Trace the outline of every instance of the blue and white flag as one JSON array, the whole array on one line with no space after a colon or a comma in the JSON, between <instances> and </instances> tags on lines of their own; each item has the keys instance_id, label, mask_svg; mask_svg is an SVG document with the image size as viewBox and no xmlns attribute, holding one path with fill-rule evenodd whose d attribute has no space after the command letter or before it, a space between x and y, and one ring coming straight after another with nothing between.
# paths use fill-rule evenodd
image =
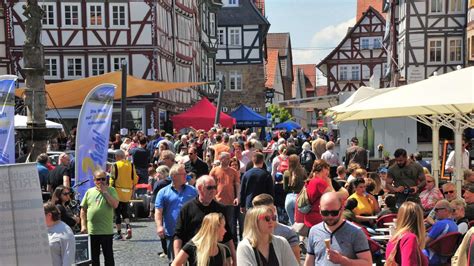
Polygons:
<instances>
[{"instance_id":1,"label":"blue and white flag","mask_svg":"<svg viewBox=\"0 0 474 266\"><path fill-rule=\"evenodd\" d=\"M15 141L14 118L15 102L14 95L15 83L18 77L13 75L2 75L0 78L0 165L7 164L15 164Z\"/></svg>"},{"instance_id":2,"label":"blue and white flag","mask_svg":"<svg viewBox=\"0 0 474 266\"><path fill-rule=\"evenodd\" d=\"M101 84L90 91L85 100L80 112L78 122L76 139L75 170L76 184L79 184L87 180L87 182L75 189L80 193L81 200L87 189L94 186L93 175L94 171L100 169L105 170L107 157L110 131L112 118L114 94L115 94L116 85L112 84Z\"/></svg>"}]
</instances>

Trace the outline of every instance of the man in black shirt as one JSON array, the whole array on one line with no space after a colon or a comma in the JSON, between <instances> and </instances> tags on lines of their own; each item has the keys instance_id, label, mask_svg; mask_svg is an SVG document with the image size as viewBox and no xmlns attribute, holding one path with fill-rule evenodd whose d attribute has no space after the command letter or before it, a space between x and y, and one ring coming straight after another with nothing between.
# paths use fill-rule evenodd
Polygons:
<instances>
[{"instance_id":1,"label":"man in black shirt","mask_svg":"<svg viewBox=\"0 0 474 266\"><path fill-rule=\"evenodd\" d=\"M197 152L197 148L191 146L188 150L189 160L185 164L185 169L188 174L192 172L195 173L197 178L201 177L201 176L209 174L209 172L208 165L198 157Z\"/></svg>"},{"instance_id":2,"label":"man in black shirt","mask_svg":"<svg viewBox=\"0 0 474 266\"><path fill-rule=\"evenodd\" d=\"M233 261L236 262L235 249L230 227L229 226L230 222L226 214L225 206L214 200L217 189L216 181L211 176L205 175L197 180L196 187L198 191L198 197L184 204L184 205L180 211L175 230L174 241L173 245L175 254L178 254L182 247L197 233L201 226L204 216L210 213L214 212L223 214L226 218L225 228L226 232L224 236L223 242L230 248Z\"/></svg>"},{"instance_id":3,"label":"man in black shirt","mask_svg":"<svg viewBox=\"0 0 474 266\"><path fill-rule=\"evenodd\" d=\"M135 166L138 177L139 175L139 179L138 183L141 184L146 184L148 181L148 164L150 156L149 152L146 149L147 143L147 139L144 135L139 138L139 145L138 147L131 150L130 153L132 156L132 161Z\"/></svg>"},{"instance_id":4,"label":"man in black shirt","mask_svg":"<svg viewBox=\"0 0 474 266\"><path fill-rule=\"evenodd\" d=\"M70 187L71 185L71 180L69 171L69 167L70 159L69 155L65 153L61 153L58 160L58 164L55 169L49 172L48 176L48 180L47 189L49 192L53 192L56 187L60 185L64 185L66 187Z\"/></svg>"},{"instance_id":5,"label":"man in black shirt","mask_svg":"<svg viewBox=\"0 0 474 266\"><path fill-rule=\"evenodd\" d=\"M241 212L245 213L246 208L252 208L252 201L255 196L265 193L274 196L274 183L272 178L270 174L266 171L261 169L263 165L264 161L264 155L258 152L254 154L252 160L254 165L252 169L251 169L245 173L241 180L240 201Z\"/></svg>"}]
</instances>

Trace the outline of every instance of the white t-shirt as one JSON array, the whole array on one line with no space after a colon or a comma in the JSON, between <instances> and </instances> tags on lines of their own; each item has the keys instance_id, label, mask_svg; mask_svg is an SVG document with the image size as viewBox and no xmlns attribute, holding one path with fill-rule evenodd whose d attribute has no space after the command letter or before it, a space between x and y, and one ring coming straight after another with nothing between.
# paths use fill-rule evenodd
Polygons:
<instances>
[{"instance_id":1,"label":"white t-shirt","mask_svg":"<svg viewBox=\"0 0 474 266\"><path fill-rule=\"evenodd\" d=\"M49 246L51 251L52 263L53 266L72 265L75 261L75 238L73 233L69 226L60 220L58 223L48 229Z\"/></svg>"}]
</instances>

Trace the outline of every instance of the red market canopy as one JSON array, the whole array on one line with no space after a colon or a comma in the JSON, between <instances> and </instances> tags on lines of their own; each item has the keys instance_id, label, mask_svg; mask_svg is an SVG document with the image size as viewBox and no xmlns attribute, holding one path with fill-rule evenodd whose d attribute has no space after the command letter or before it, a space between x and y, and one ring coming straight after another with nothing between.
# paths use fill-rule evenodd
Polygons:
<instances>
[{"instance_id":1,"label":"red market canopy","mask_svg":"<svg viewBox=\"0 0 474 266\"><path fill-rule=\"evenodd\" d=\"M201 129L208 130L214 126L214 123L216 111L216 107L206 98L202 98L199 102L185 112L171 117L173 123L173 127L179 130L183 128L188 128L192 127L196 129ZM222 112L220 114L220 119L219 123L224 127L233 127L236 123L234 118Z\"/></svg>"}]
</instances>

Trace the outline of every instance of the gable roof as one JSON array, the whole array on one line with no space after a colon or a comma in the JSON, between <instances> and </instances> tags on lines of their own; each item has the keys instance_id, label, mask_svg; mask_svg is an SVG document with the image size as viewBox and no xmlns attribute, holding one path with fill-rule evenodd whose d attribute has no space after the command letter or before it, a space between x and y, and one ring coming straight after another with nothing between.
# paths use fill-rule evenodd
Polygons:
<instances>
[{"instance_id":1,"label":"gable roof","mask_svg":"<svg viewBox=\"0 0 474 266\"><path fill-rule=\"evenodd\" d=\"M383 16L376 10L373 7L369 6L369 7L362 17L357 21L355 25L351 28L350 29L346 35L338 45L335 49L334 49L322 60L318 63L316 67L322 71L325 75L326 73L326 69L322 68L326 63L326 61L330 59L343 45L346 41L354 32L360 25L361 23L367 15L371 12L384 24L385 24L385 20Z\"/></svg>"},{"instance_id":2,"label":"gable roof","mask_svg":"<svg viewBox=\"0 0 474 266\"><path fill-rule=\"evenodd\" d=\"M294 65L293 68L293 76L297 77L297 72L296 74L297 69L299 69L303 71L304 78L305 82L305 88L306 92L311 92L315 91L316 87L317 78L316 75L316 64L303 64L299 65ZM292 97L296 97L296 82L298 82L298 78L295 78L295 79L292 84Z\"/></svg>"},{"instance_id":3,"label":"gable roof","mask_svg":"<svg viewBox=\"0 0 474 266\"><path fill-rule=\"evenodd\" d=\"M220 8L217 14L219 26L228 26L251 25L271 25L268 21L261 13L254 4L252 0L239 0L239 7L224 7Z\"/></svg>"},{"instance_id":4,"label":"gable roof","mask_svg":"<svg viewBox=\"0 0 474 266\"><path fill-rule=\"evenodd\" d=\"M381 13L383 12L383 5L385 1L386 0L358 0L357 3L357 7L356 20L359 20L364 14L364 12L369 8L367 7L372 7L375 9L385 17L385 14Z\"/></svg>"},{"instance_id":5,"label":"gable roof","mask_svg":"<svg viewBox=\"0 0 474 266\"><path fill-rule=\"evenodd\" d=\"M267 56L267 61L265 69L266 69L266 76L265 87L268 88L273 88L273 85L277 69L280 69L281 72L281 68L277 67L278 64L279 66L279 50L277 49L268 49Z\"/></svg>"},{"instance_id":6,"label":"gable roof","mask_svg":"<svg viewBox=\"0 0 474 266\"><path fill-rule=\"evenodd\" d=\"M280 56L287 56L289 48L290 48L290 34L288 33L268 33L266 38L267 42L267 48L270 49L277 49L279 50Z\"/></svg>"}]
</instances>

